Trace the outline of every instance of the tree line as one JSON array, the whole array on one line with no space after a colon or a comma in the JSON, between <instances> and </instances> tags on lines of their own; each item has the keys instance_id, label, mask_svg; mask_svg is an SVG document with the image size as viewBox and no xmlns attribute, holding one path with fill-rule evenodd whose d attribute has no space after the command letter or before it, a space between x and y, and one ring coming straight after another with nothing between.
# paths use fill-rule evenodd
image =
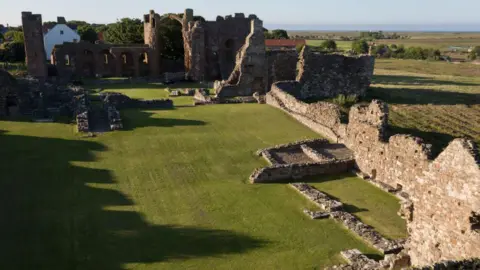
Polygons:
<instances>
[{"instance_id":1,"label":"tree line","mask_svg":"<svg viewBox=\"0 0 480 270\"><path fill-rule=\"evenodd\" d=\"M99 39L99 33L102 33L105 43L116 44L144 44L144 32L143 21L137 18L122 18L114 23L108 24L93 24L83 21L74 20L66 22L68 26L77 30L81 40L94 43ZM161 49L161 57L168 59L177 60L184 57L184 50L181 24L176 20L168 18L164 18L161 23L157 35L160 39ZM7 40L0 47L0 61L11 62L20 62L25 61L23 31L20 27L9 31L0 40ZM276 29L271 31L264 29L266 39L289 39L287 31L280 29ZM51 21L47 21L42 24L47 28L52 28L58 23ZM194 20L205 21L203 17L195 15ZM181 18L184 14L176 14Z\"/></svg>"}]
</instances>

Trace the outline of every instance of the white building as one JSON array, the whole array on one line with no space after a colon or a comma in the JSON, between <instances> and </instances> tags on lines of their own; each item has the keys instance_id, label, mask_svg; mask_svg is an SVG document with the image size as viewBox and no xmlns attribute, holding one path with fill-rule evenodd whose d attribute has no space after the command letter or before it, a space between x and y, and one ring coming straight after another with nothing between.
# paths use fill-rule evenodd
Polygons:
<instances>
[{"instance_id":1,"label":"white building","mask_svg":"<svg viewBox=\"0 0 480 270\"><path fill-rule=\"evenodd\" d=\"M78 33L70 28L67 24L57 24L52 28L48 32L44 34L44 43L47 59L50 61L51 53L55 45L60 45L66 42L76 42L80 41L80 37Z\"/></svg>"}]
</instances>

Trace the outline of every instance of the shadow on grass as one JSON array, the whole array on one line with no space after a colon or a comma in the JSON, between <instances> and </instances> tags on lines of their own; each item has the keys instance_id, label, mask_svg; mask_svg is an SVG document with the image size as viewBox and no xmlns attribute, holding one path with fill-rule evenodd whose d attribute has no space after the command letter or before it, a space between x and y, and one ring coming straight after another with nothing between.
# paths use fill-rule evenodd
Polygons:
<instances>
[{"instance_id":1,"label":"shadow on grass","mask_svg":"<svg viewBox=\"0 0 480 270\"><path fill-rule=\"evenodd\" d=\"M127 263L151 263L172 260L184 260L197 257L241 253L264 246L268 242L232 231L180 226L168 224L150 224L142 214L129 210L113 210L106 207L130 206L134 205L133 200L110 185L116 183L109 170L77 166L73 162L94 162L96 158L93 151L107 151L103 145L96 142L12 135L0 131L0 169L2 173L0 195L2 201L0 205L0 236L2 240L0 247L0 269L91 269L114 270L125 269ZM94 187L94 183L110 184L109 189Z\"/></svg>"},{"instance_id":2,"label":"shadow on grass","mask_svg":"<svg viewBox=\"0 0 480 270\"><path fill-rule=\"evenodd\" d=\"M155 111L153 110L145 111L137 109L127 109L121 111L122 119L124 127L123 130L131 131L137 128L152 127L165 127L188 126L203 126L207 124L206 122L198 120L181 119L165 118L162 117L158 118L151 117L156 114L150 111ZM156 111L162 111L166 109L154 110Z\"/></svg>"},{"instance_id":3,"label":"shadow on grass","mask_svg":"<svg viewBox=\"0 0 480 270\"><path fill-rule=\"evenodd\" d=\"M444 133L434 132L430 132L422 131L417 129L405 128L389 125L387 132L388 132L388 137L398 134L409 134L423 139L424 143L432 145L431 152L431 158L433 159L437 157L448 145L451 141L455 139L455 137L451 135Z\"/></svg>"},{"instance_id":4,"label":"shadow on grass","mask_svg":"<svg viewBox=\"0 0 480 270\"><path fill-rule=\"evenodd\" d=\"M374 75L372 83L375 84L401 85L416 85L414 84L423 85L441 85L464 86L480 86L480 84L472 83L468 83L452 81L435 80L427 77L408 76L394 75Z\"/></svg>"},{"instance_id":5,"label":"shadow on grass","mask_svg":"<svg viewBox=\"0 0 480 270\"><path fill-rule=\"evenodd\" d=\"M453 92L433 90L423 89L403 89L391 88L371 87L367 93L367 101L374 99L379 99L391 104L416 104L453 105L461 104L470 105L480 104L480 94L476 94Z\"/></svg>"},{"instance_id":6,"label":"shadow on grass","mask_svg":"<svg viewBox=\"0 0 480 270\"><path fill-rule=\"evenodd\" d=\"M108 84L102 85L88 84L85 86L92 89L96 89L111 90L125 90L132 89L130 90L139 89L156 89L160 90L168 88L172 89L187 88L207 88L206 85L194 82L180 82L172 84L148 83L142 83L132 84L128 83ZM98 93L100 92L102 91L98 91Z\"/></svg>"}]
</instances>

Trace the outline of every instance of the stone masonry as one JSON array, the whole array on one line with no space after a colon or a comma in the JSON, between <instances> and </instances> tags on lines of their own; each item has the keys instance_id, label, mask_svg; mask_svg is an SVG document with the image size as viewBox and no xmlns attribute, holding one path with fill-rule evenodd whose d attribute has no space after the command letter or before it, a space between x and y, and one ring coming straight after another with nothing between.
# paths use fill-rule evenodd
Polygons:
<instances>
[{"instance_id":1,"label":"stone masonry","mask_svg":"<svg viewBox=\"0 0 480 270\"><path fill-rule=\"evenodd\" d=\"M251 31L246 40L245 44L239 52L237 56L237 60L235 68L228 79L228 80L220 82L216 82L215 89L218 98L241 96L250 96L257 92L265 95L267 84L266 53L264 32L262 21L255 19L251 21Z\"/></svg>"},{"instance_id":2,"label":"stone masonry","mask_svg":"<svg viewBox=\"0 0 480 270\"><path fill-rule=\"evenodd\" d=\"M298 68L297 80L301 86L298 98L302 99L321 98L328 98L335 97L340 94L347 95L351 95L364 96L370 84L373 75L375 58L371 56L349 57L337 54L324 54L311 52L306 45L301 52L297 70Z\"/></svg>"},{"instance_id":3,"label":"stone masonry","mask_svg":"<svg viewBox=\"0 0 480 270\"><path fill-rule=\"evenodd\" d=\"M480 257L480 181L479 157L477 148L473 141L462 139L455 139L435 160L431 159L430 146L423 143L422 139L407 135L395 135L388 138L386 132L388 124L388 106L383 102L376 100L367 105L359 104L351 108L348 124L342 124L338 114L314 114L312 110L308 110L312 104L306 104L297 99L291 94L292 88L299 89L293 82L280 82L274 84L267 96L267 103L279 107L317 132L327 135L335 141L344 143L354 153L356 166L374 181L385 184L408 195L410 201L402 206L402 217L406 218L409 235L406 245L406 251L411 258L411 264L418 266L432 265L437 262L447 260L461 260Z\"/></svg>"},{"instance_id":4,"label":"stone masonry","mask_svg":"<svg viewBox=\"0 0 480 270\"><path fill-rule=\"evenodd\" d=\"M46 57L44 46L43 31L42 20L42 16L38 14L33 14L30 12L22 12L22 22L24 37L27 69L29 74L35 77L42 78L46 78L48 74L47 70Z\"/></svg>"}]
</instances>

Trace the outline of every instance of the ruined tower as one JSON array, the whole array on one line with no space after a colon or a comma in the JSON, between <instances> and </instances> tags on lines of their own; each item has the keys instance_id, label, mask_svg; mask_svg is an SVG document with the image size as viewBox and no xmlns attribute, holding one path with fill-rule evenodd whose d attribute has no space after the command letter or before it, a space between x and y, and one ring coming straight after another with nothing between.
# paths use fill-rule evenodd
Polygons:
<instances>
[{"instance_id":1,"label":"ruined tower","mask_svg":"<svg viewBox=\"0 0 480 270\"><path fill-rule=\"evenodd\" d=\"M37 14L33 14L30 12L22 12L22 21L24 37L27 69L29 74L36 77L47 77L48 73L47 69L46 56L44 45L43 30L42 23L42 19L41 15Z\"/></svg>"},{"instance_id":2,"label":"ruined tower","mask_svg":"<svg viewBox=\"0 0 480 270\"><path fill-rule=\"evenodd\" d=\"M148 45L151 49L151 53L148 56L148 61L150 68L150 73L152 77L157 77L160 73L160 55L161 45L159 39L157 35L160 21L160 15L156 14L154 10L150 10L149 14L144 15L144 43Z\"/></svg>"}]
</instances>

